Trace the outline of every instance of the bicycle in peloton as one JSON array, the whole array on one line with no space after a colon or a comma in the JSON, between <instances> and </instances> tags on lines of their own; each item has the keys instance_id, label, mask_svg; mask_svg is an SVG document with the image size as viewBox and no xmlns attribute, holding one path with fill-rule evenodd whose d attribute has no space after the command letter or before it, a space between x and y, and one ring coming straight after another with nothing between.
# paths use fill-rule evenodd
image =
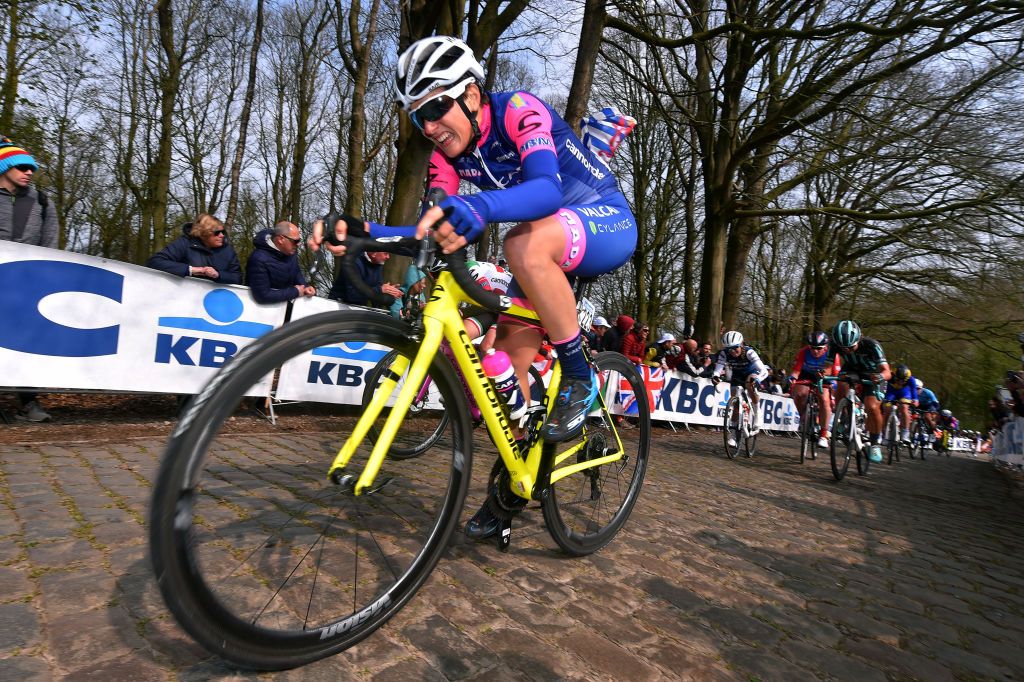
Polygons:
<instances>
[{"instance_id":1,"label":"bicycle in peloton","mask_svg":"<svg viewBox=\"0 0 1024 682\"><path fill-rule=\"evenodd\" d=\"M455 367L460 369L501 458L489 477L501 509L519 508L522 499L539 501L548 532L564 553L580 557L602 548L620 531L638 500L647 465L651 433L650 410L644 383L633 365L619 353L600 353L593 360L602 389L581 437L562 444L548 444L538 434L558 392L560 368L556 362L541 405L527 415L526 444L520 452L503 405L463 327L458 304L471 301L522 319L537 321L536 314L476 285L465 266L465 251L444 257L448 268L438 273L420 317L412 324L369 309L350 309L313 315L289 323L240 350L196 397L172 434L155 481L150 518L150 551L158 585L167 605L181 626L205 648L239 666L268 670L288 669L343 651L370 635L403 607L428 578L457 528L469 485L473 455L472 418ZM293 376L332 383L319 388L349 392L351 408L328 402L304 405L305 414L315 414L324 430L316 433L283 433L275 438L252 438L226 426L246 394L266 394L266 382L280 382L290 370ZM390 455L397 436L421 428L409 414L412 403L428 376L447 414L447 426L434 442L405 459ZM631 393L638 405L638 429L620 433L612 414L617 392ZM349 239L343 269L354 272L351 260L360 250L406 250L408 243ZM360 380L391 353L368 405L361 406ZM509 517L499 535L507 544L512 523ZM312 364L313 357L332 361L330 370ZM443 338L451 346L451 359L440 350Z\"/></svg>"},{"instance_id":2,"label":"bicycle in peloton","mask_svg":"<svg viewBox=\"0 0 1024 682\"><path fill-rule=\"evenodd\" d=\"M836 379L846 382L850 387L845 397L838 401L833 416L833 425L830 446L831 469L836 480L841 481L847 472L851 458L855 458L858 474L866 475L870 466L869 447L866 429L866 413L862 402L855 389L858 384L873 385L870 381L862 380L846 375L841 375Z\"/></svg>"},{"instance_id":3,"label":"bicycle in peloton","mask_svg":"<svg viewBox=\"0 0 1024 682\"><path fill-rule=\"evenodd\" d=\"M806 385L810 387L804 408L800 416L801 420L799 434L801 440L800 455L800 464L804 463L807 458L815 460L817 456L818 440L821 434L819 422L821 394L826 381L833 381L837 377L829 376L819 376L813 381L802 379L793 379L790 385Z\"/></svg>"},{"instance_id":4,"label":"bicycle in peloton","mask_svg":"<svg viewBox=\"0 0 1024 682\"><path fill-rule=\"evenodd\" d=\"M891 465L894 459L898 462L900 460L899 451L901 446L900 433L900 426L898 414L898 404L894 403L883 403L883 409L888 408L888 414L884 421L882 433L882 438L886 444L888 456L886 464Z\"/></svg>"},{"instance_id":5,"label":"bicycle in peloton","mask_svg":"<svg viewBox=\"0 0 1024 682\"><path fill-rule=\"evenodd\" d=\"M910 407L912 423L910 431L910 441L907 449L911 459L915 459L915 454L919 454L921 459L925 460L925 451L930 445L927 436L929 428L928 424L924 417L924 413L916 407Z\"/></svg>"},{"instance_id":6,"label":"bicycle in peloton","mask_svg":"<svg viewBox=\"0 0 1024 682\"><path fill-rule=\"evenodd\" d=\"M731 385L732 394L726 405L723 417L723 435L726 454L729 459L735 459L742 448L745 452L746 457L750 458L754 455L759 431L754 424L754 409L747 392L745 384ZM730 446L730 436L736 445Z\"/></svg>"}]
</instances>

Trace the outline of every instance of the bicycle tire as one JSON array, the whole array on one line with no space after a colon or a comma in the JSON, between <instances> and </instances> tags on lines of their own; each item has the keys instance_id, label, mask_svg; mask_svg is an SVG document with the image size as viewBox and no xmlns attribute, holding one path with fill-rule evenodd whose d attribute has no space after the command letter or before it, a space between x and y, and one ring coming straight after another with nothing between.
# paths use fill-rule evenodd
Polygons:
<instances>
[{"instance_id":1,"label":"bicycle tire","mask_svg":"<svg viewBox=\"0 0 1024 682\"><path fill-rule=\"evenodd\" d=\"M916 452L920 445L921 432L920 431L920 420L915 420L910 430L910 442L907 448L909 456L912 460L916 458Z\"/></svg>"},{"instance_id":2,"label":"bicycle tire","mask_svg":"<svg viewBox=\"0 0 1024 682\"><path fill-rule=\"evenodd\" d=\"M887 445L887 453L888 455L887 464L892 465L894 458L898 463L899 459L899 420L896 414L896 406L894 405L886 425L885 432L885 436L888 440Z\"/></svg>"},{"instance_id":3,"label":"bicycle tire","mask_svg":"<svg viewBox=\"0 0 1024 682\"><path fill-rule=\"evenodd\" d=\"M846 398L842 398L836 406L834 414L834 424L831 436L830 447L830 456L832 472L836 481L842 481L848 470L852 453L855 448L854 441L854 425L853 404Z\"/></svg>"},{"instance_id":4,"label":"bicycle tire","mask_svg":"<svg viewBox=\"0 0 1024 682\"><path fill-rule=\"evenodd\" d=\"M268 448L263 439L252 444L247 434L220 430L253 384L297 358L309 365L308 353L321 348L351 348L370 342L411 354L415 346L404 324L374 312L350 310L320 314L294 321L262 337L232 358L199 394L174 431L157 473L150 512L150 556L160 593L179 624L204 648L236 665L261 670L283 670L341 652L373 633L408 602L432 571L455 530L470 481L472 435L465 399L449 361L438 353L428 371L452 411L448 436L435 450L408 461L385 460L372 493L355 496L326 479L327 467L345 437L338 432L352 423L352 406L319 405L326 432L282 434ZM363 444L349 464L355 474L368 450ZM353 360L348 378L360 367ZM358 386L351 400L358 407Z\"/></svg>"},{"instance_id":5,"label":"bicycle tire","mask_svg":"<svg viewBox=\"0 0 1024 682\"><path fill-rule=\"evenodd\" d=\"M727 457L731 460L736 458L741 447L740 428L739 426L740 422L738 415L739 407L739 400L737 396L732 396L727 403L723 417L723 440ZM729 440L731 434L736 444L734 447L729 445ZM730 426L730 422L735 422L735 425Z\"/></svg>"},{"instance_id":6,"label":"bicycle tire","mask_svg":"<svg viewBox=\"0 0 1024 682\"><path fill-rule=\"evenodd\" d=\"M628 519L639 497L648 463L652 429L648 396L642 377L625 356L614 352L602 352L595 357L594 364L600 378L602 395L607 395L604 389L611 381L621 389L623 379L627 381L636 401L637 408L637 426L627 434L618 432L626 452L621 460L581 471L563 478L551 485L542 499L543 518L550 535L563 552L572 556L584 556L599 550L611 541ZM585 447L576 457L587 459L603 456L607 448L614 447L616 428L610 406L599 400L601 415L589 418L583 436ZM546 443L545 448L553 449L560 446Z\"/></svg>"},{"instance_id":7,"label":"bicycle tire","mask_svg":"<svg viewBox=\"0 0 1024 682\"><path fill-rule=\"evenodd\" d=\"M399 460L415 457L431 448L443 434L448 422L448 411L441 408L435 424L426 428L416 428L417 424L412 428L404 429L397 434L388 452L388 456ZM379 361L366 375L362 400L363 409L367 407L385 371L398 356L398 350L392 350ZM376 443L380 430L379 426L383 424L389 411L385 409L371 427L368 436L371 442ZM426 438L422 436L426 431Z\"/></svg>"},{"instance_id":8,"label":"bicycle tire","mask_svg":"<svg viewBox=\"0 0 1024 682\"><path fill-rule=\"evenodd\" d=\"M757 442L760 429L755 430L754 421L754 406L749 400L746 401L747 411L744 420L748 422L747 427L748 435L744 440L744 448L746 458L752 458L756 451Z\"/></svg>"},{"instance_id":9,"label":"bicycle tire","mask_svg":"<svg viewBox=\"0 0 1024 682\"><path fill-rule=\"evenodd\" d=\"M812 433L811 421L814 413L812 402L814 396L813 391L808 393L803 412L801 415L801 426L799 435L801 440L800 453L800 462L802 465L811 454L812 442ZM817 445L815 440L814 445Z\"/></svg>"}]
</instances>

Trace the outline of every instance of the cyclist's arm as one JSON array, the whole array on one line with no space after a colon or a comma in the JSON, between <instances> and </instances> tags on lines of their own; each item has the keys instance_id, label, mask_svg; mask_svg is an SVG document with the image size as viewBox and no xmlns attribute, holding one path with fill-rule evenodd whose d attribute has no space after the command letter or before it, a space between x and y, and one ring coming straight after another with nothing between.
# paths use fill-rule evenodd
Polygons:
<instances>
[{"instance_id":1,"label":"cyclist's arm","mask_svg":"<svg viewBox=\"0 0 1024 682\"><path fill-rule=\"evenodd\" d=\"M756 351L751 348L747 352L747 358L751 365L751 371L750 376L759 382L764 380L770 373L767 367L760 358Z\"/></svg>"},{"instance_id":2,"label":"cyclist's arm","mask_svg":"<svg viewBox=\"0 0 1024 682\"><path fill-rule=\"evenodd\" d=\"M796 379L798 378L805 359L805 355L807 352L807 346L800 349L795 357L794 363L790 372L791 379Z\"/></svg>"}]
</instances>

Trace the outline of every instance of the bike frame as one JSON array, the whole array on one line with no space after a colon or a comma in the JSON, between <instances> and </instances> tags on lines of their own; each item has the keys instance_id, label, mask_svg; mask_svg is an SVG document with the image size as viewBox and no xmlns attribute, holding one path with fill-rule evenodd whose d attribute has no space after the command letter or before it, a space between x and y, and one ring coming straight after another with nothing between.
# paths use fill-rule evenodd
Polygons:
<instances>
[{"instance_id":1,"label":"bike frame","mask_svg":"<svg viewBox=\"0 0 1024 682\"><path fill-rule=\"evenodd\" d=\"M366 463L353 488L353 494L358 495L371 491L398 429L424 382L430 366L440 349L442 340L448 340L455 366L461 373L477 404L502 460L510 475L513 494L526 499L538 499L541 491L564 477L585 469L599 466L622 459L625 451L618 430L611 424L616 446L614 453L559 467L562 463L585 447L586 439L557 454L550 448L551 456L545 461L546 449L542 440L538 438L523 457L518 453L514 433L505 413L504 405L484 371L476 348L465 331L459 308L460 302L476 303L458 284L450 272L444 271L439 274L422 313L423 335L418 350L412 359L399 355L382 379L380 386L328 470L328 477L338 480L393 392L400 378L405 375L405 383L397 396ZM560 366L556 361L544 398L545 411L554 404L560 381ZM539 319L534 311L513 304L504 314L533 322ZM605 407L602 389L598 394L598 402Z\"/></svg>"}]
</instances>

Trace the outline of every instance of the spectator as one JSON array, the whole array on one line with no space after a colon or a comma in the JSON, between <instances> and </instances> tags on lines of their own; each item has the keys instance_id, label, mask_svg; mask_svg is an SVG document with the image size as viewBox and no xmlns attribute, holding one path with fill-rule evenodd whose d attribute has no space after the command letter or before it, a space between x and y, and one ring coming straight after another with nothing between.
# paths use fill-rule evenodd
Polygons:
<instances>
[{"instance_id":1,"label":"spectator","mask_svg":"<svg viewBox=\"0 0 1024 682\"><path fill-rule=\"evenodd\" d=\"M280 221L273 228L260 231L254 239L255 248L246 265L246 283L250 288L254 299L261 304L289 301L302 296L311 297L317 295L314 287L308 286L299 266L297 252L301 240L298 226L286 221Z\"/></svg>"},{"instance_id":2,"label":"spectator","mask_svg":"<svg viewBox=\"0 0 1024 682\"><path fill-rule=\"evenodd\" d=\"M605 318L601 316L596 316L592 324L591 329L587 334L588 338L588 343L591 350L591 355L594 356L599 352L604 349L604 338L608 332L610 326Z\"/></svg>"},{"instance_id":3,"label":"spectator","mask_svg":"<svg viewBox=\"0 0 1024 682\"><path fill-rule=\"evenodd\" d=\"M402 294L401 290L393 284L384 282L383 277L383 267L391 255L386 252L366 252L355 260L355 267L363 282L376 292L401 298ZM350 282L346 281L344 273L340 271L327 298L341 301L347 304L365 306L371 305L368 299Z\"/></svg>"},{"instance_id":4,"label":"spectator","mask_svg":"<svg viewBox=\"0 0 1024 682\"><path fill-rule=\"evenodd\" d=\"M644 363L647 341L649 334L649 327L644 323L640 322L635 324L632 329L622 339L621 353L627 357L633 364L640 365Z\"/></svg>"},{"instance_id":5,"label":"spectator","mask_svg":"<svg viewBox=\"0 0 1024 682\"><path fill-rule=\"evenodd\" d=\"M182 277L205 278L221 284L240 284L242 280L242 273L237 255L233 248L226 240L226 232L223 224L219 219L207 214L199 214L192 223L187 223L182 226L182 235L147 260L146 266Z\"/></svg>"},{"instance_id":6,"label":"spectator","mask_svg":"<svg viewBox=\"0 0 1024 682\"><path fill-rule=\"evenodd\" d=\"M9 241L55 249L58 247L58 224L55 209L49 205L48 197L41 191L34 188L31 184L38 165L34 158L25 150L13 144L8 138L0 136L0 240ZM18 416L31 422L46 422L51 420L51 415L44 410L37 400L38 394L20 391L17 395L20 405Z\"/></svg>"},{"instance_id":7,"label":"spectator","mask_svg":"<svg viewBox=\"0 0 1024 682\"><path fill-rule=\"evenodd\" d=\"M426 303L424 291L428 285L428 280L426 274L411 262L406 271L404 282L400 287L402 295L396 298L390 309L393 316L404 319L419 311Z\"/></svg>"},{"instance_id":8,"label":"spectator","mask_svg":"<svg viewBox=\"0 0 1024 682\"><path fill-rule=\"evenodd\" d=\"M676 369L684 373L697 378L702 377L706 378L710 376L712 370L710 357L703 354L696 339L686 339L682 345L682 351L678 357L676 365Z\"/></svg>"},{"instance_id":9,"label":"spectator","mask_svg":"<svg viewBox=\"0 0 1024 682\"><path fill-rule=\"evenodd\" d=\"M1013 411L1017 416L1024 417L1024 371L1017 371L1011 370L1006 372L1005 386L1008 390L1011 396L1011 400Z\"/></svg>"},{"instance_id":10,"label":"spectator","mask_svg":"<svg viewBox=\"0 0 1024 682\"><path fill-rule=\"evenodd\" d=\"M653 347L654 353L651 358L650 362L665 369L675 369L681 360L682 354L673 334L667 332L663 332L656 343Z\"/></svg>"},{"instance_id":11,"label":"spectator","mask_svg":"<svg viewBox=\"0 0 1024 682\"><path fill-rule=\"evenodd\" d=\"M619 315L616 319L613 327L608 330L602 338L602 350L621 352L622 340L625 335L634 327L634 319L626 315Z\"/></svg>"}]
</instances>

